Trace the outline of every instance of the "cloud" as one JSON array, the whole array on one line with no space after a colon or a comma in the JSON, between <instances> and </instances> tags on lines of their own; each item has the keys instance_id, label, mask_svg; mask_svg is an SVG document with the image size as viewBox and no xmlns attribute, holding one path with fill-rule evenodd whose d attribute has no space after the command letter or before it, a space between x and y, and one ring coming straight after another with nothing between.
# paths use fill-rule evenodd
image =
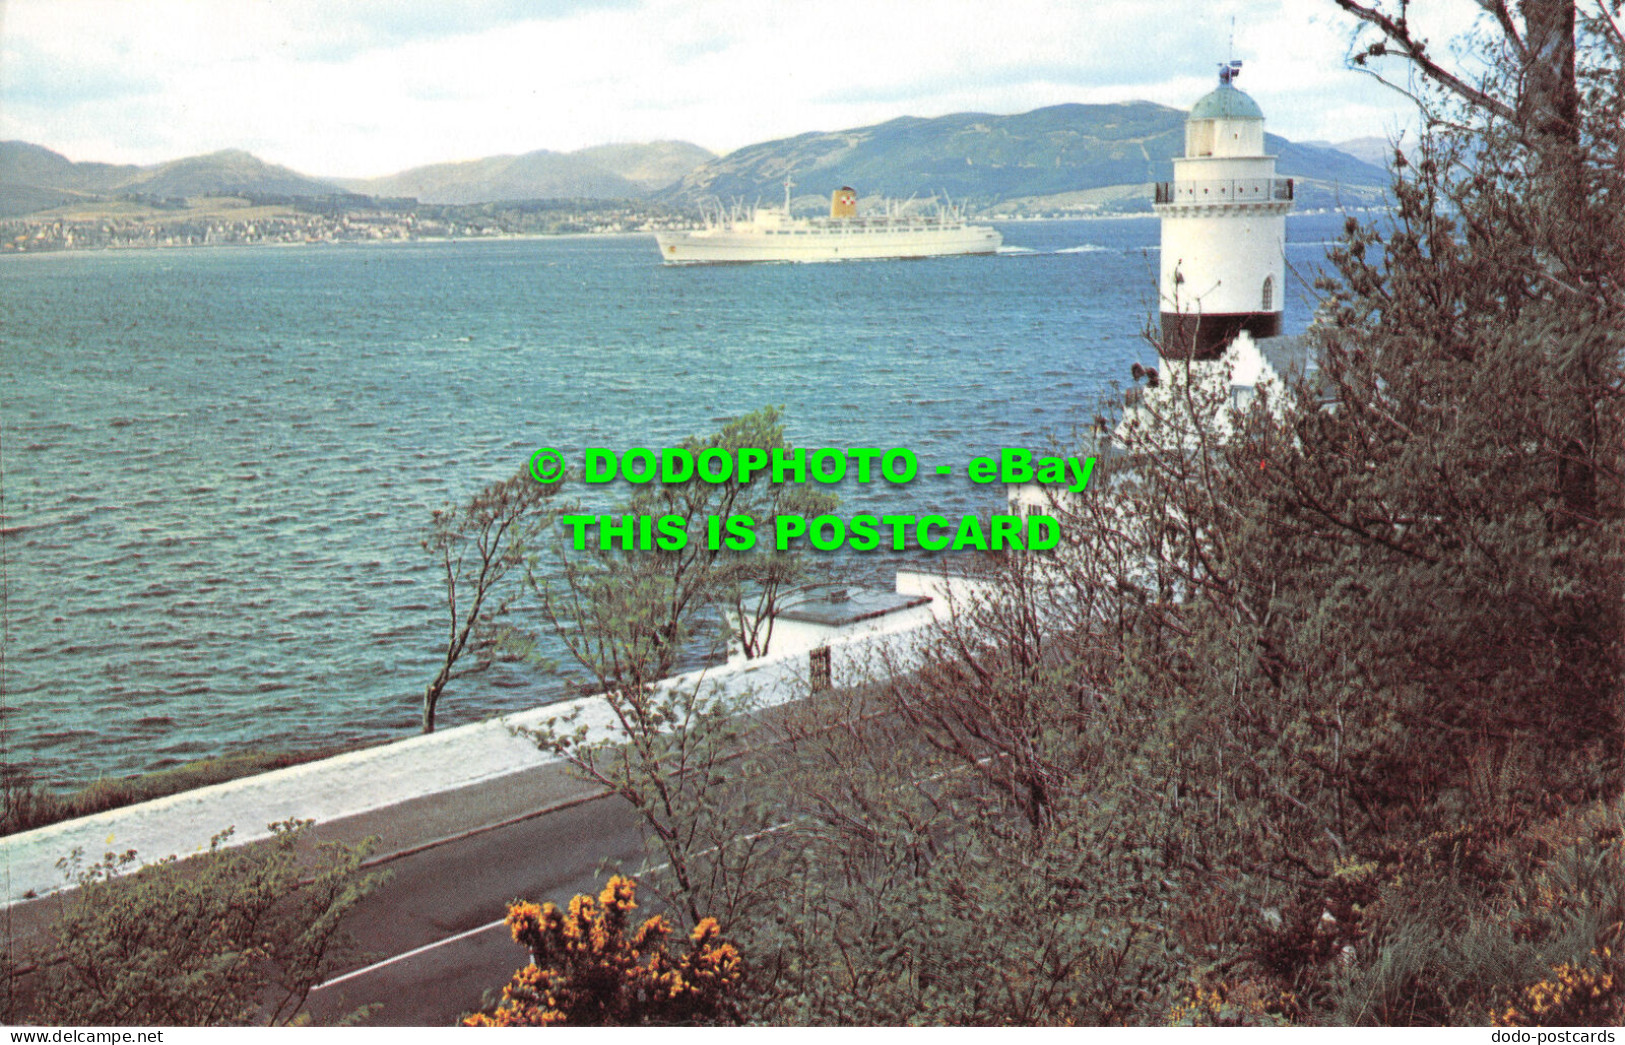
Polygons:
<instances>
[{"instance_id":1,"label":"cloud","mask_svg":"<svg viewBox=\"0 0 1625 1045\"><path fill-rule=\"evenodd\" d=\"M1143 99L1184 108L1208 89L1215 63L1230 55L1231 18L1235 18L1235 54L1248 62L1241 84L1259 100L1279 134L1337 140L1378 133L1403 118L1404 100L1342 66L1352 27L1328 0L1171 0L1148 6L1049 0L874 0L863 4L761 3L757 0L381 0L369 3L281 0L9 0L0 47L0 135L38 141L76 158L145 163L232 146L316 175L375 175L423 163L540 149L567 150L604 142L681 138L721 152L767 138L959 111L1019 112L1049 104ZM1472 0L1445 0L1436 40L1472 23Z\"/></svg>"},{"instance_id":2,"label":"cloud","mask_svg":"<svg viewBox=\"0 0 1625 1045\"><path fill-rule=\"evenodd\" d=\"M119 64L70 64L56 62L27 41L19 41L14 48L10 48L0 69L0 96L6 103L65 107L123 97L135 97L156 93L163 88L162 78ZM10 69L25 68L31 71L26 78L10 75Z\"/></svg>"},{"instance_id":3,"label":"cloud","mask_svg":"<svg viewBox=\"0 0 1625 1045\"><path fill-rule=\"evenodd\" d=\"M311 60L343 61L365 51L387 48L414 41L484 33L523 23L560 21L598 10L632 10L639 0L456 0L393 0L389 3L335 3L302 1L302 22L306 30L295 46L294 57Z\"/></svg>"}]
</instances>

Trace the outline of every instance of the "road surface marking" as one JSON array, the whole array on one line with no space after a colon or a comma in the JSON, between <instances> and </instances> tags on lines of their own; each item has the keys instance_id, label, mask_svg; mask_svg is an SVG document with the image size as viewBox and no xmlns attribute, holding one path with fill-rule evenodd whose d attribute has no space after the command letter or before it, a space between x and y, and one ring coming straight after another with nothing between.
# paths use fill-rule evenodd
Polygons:
<instances>
[{"instance_id":1,"label":"road surface marking","mask_svg":"<svg viewBox=\"0 0 1625 1045\"><path fill-rule=\"evenodd\" d=\"M504 926L507 922L504 918L419 947L333 978L311 988L312 992L328 988L446 945ZM806 815L768 827L735 840L734 842L751 841L783 830L806 818ZM960 766L914 781L915 784L932 782L962 771L969 767ZM670 869L670 863L666 862L646 869L642 874L651 875ZM696 858L715 853L720 847L713 846L694 854ZM976 764L981 765L991 761L993 756L988 756L978 760Z\"/></svg>"},{"instance_id":2,"label":"road surface marking","mask_svg":"<svg viewBox=\"0 0 1625 1045\"><path fill-rule=\"evenodd\" d=\"M500 919L446 938L423 945L408 951L330 979L313 987L312 992L328 988L354 978L362 976L407 959L505 925L505 917ZM785 829L795 821L787 821L747 836L738 841L749 841ZM653 874L670 867L669 862L648 869L644 874ZM703 856L716 851L716 846L694 855Z\"/></svg>"},{"instance_id":3,"label":"road surface marking","mask_svg":"<svg viewBox=\"0 0 1625 1045\"><path fill-rule=\"evenodd\" d=\"M347 980L361 976L406 959L434 949L505 925L506 917L438 941L433 942L328 980L313 987L311 991L317 991L334 986Z\"/></svg>"}]
</instances>

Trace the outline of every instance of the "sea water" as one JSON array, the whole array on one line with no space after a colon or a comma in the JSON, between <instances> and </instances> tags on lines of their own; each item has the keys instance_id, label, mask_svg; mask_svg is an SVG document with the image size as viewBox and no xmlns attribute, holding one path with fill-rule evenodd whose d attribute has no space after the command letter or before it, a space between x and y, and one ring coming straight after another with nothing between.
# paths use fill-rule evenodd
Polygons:
<instances>
[{"instance_id":1,"label":"sea water","mask_svg":"<svg viewBox=\"0 0 1625 1045\"><path fill-rule=\"evenodd\" d=\"M423 544L432 511L517 471L536 447L557 447L578 464L584 447L667 447L761 405L783 406L790 440L803 447L908 447L919 457L921 477L904 486L846 484L841 512L959 514L998 507L1003 492L965 480L966 462L1004 447L1044 448L1091 424L1102 396L1154 353L1142 335L1156 307L1157 222L1128 219L1001 224L1006 246L997 256L801 265L663 267L651 236L65 253L0 257L0 549L4 556L4 714L6 761L62 787L236 750L299 750L410 735L446 629L442 577ZM445 727L556 699L566 690L562 677L519 665L455 683L440 704ZM1302 330L1313 308L1307 285L1343 218L1326 214L1289 219L1287 330ZM883 585L898 560L875 553L814 564Z\"/></svg>"}]
</instances>

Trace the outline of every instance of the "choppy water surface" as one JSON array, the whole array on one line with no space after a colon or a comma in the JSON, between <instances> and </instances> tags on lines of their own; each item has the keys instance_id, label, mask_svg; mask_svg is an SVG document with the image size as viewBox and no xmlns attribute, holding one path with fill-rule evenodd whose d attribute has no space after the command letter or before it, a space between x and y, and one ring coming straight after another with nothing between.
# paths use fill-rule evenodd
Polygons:
<instances>
[{"instance_id":1,"label":"choppy water surface","mask_svg":"<svg viewBox=\"0 0 1625 1045\"><path fill-rule=\"evenodd\" d=\"M1139 333L1154 304L1156 221L1127 220L1003 225L1007 250L994 257L808 265L663 268L649 237L63 254L0 258L0 419L7 634L3 674L9 758L57 785L148 769L232 749L298 749L409 733L439 640L437 574L420 544L431 509L519 469L532 449L669 445L758 405L784 405L793 442L802 446L907 446L919 454L922 477L906 487L847 487L845 509L964 512L998 503L999 490L968 485L963 462L1003 446L1036 445L1093 417L1095 400L1137 360L1151 359ZM464 682L443 700L442 723L450 725L545 701L560 691L557 680L509 670ZM1299 270L1315 265L1340 218L1293 218L1289 259ZM1293 299L1288 326L1301 329L1310 309ZM956 464L954 480L929 474L936 463ZM885 557L865 556L862 567L882 576Z\"/></svg>"}]
</instances>

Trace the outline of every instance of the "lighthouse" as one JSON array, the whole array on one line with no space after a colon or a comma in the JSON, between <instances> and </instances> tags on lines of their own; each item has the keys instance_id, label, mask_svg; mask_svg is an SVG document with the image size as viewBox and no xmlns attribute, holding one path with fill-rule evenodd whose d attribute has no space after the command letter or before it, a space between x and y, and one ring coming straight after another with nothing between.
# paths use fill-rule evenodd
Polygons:
<instances>
[{"instance_id":1,"label":"lighthouse","mask_svg":"<svg viewBox=\"0 0 1625 1045\"><path fill-rule=\"evenodd\" d=\"M1185 124L1185 155L1173 159L1173 180L1156 185L1154 207L1161 220L1161 355L1164 360L1216 361L1244 330L1256 341L1280 333L1284 297L1285 218L1293 203L1293 181L1275 177L1275 157L1265 153L1264 114L1254 100L1234 85L1242 62L1221 63L1218 87L1195 103Z\"/></svg>"},{"instance_id":2,"label":"lighthouse","mask_svg":"<svg viewBox=\"0 0 1625 1045\"><path fill-rule=\"evenodd\" d=\"M1294 198L1293 180L1276 176L1276 158L1265 152L1264 117L1257 103L1234 85L1241 63L1230 60L1220 65L1218 86L1194 105L1186 121L1184 155L1173 159L1173 180L1155 185L1154 207L1161 220L1160 323L1156 366L1133 366L1134 387L1125 394L1123 419L1114 429L1114 448L1132 453L1196 447L1210 438L1228 439L1236 410L1247 410L1259 395L1295 376L1312 378L1318 366L1306 336L1283 336L1285 223ZM1279 417L1289 397L1268 394L1269 409Z\"/></svg>"}]
</instances>

